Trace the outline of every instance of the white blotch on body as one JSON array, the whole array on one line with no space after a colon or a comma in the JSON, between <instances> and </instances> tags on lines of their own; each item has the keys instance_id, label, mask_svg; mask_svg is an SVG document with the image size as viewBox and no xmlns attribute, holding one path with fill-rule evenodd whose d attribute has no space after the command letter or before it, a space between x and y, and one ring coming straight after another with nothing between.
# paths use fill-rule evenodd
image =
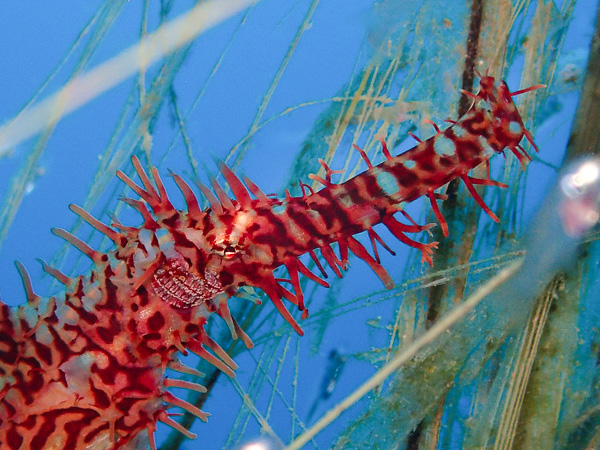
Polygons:
<instances>
[{"instance_id":1,"label":"white blotch on body","mask_svg":"<svg viewBox=\"0 0 600 450\"><path fill-rule=\"evenodd\" d=\"M460 125L455 125L452 129L456 137L462 138L468 135L467 131Z\"/></svg>"},{"instance_id":2,"label":"white blotch on body","mask_svg":"<svg viewBox=\"0 0 600 450\"><path fill-rule=\"evenodd\" d=\"M384 171L380 171L376 177L376 181L379 187L383 190L386 195L391 196L397 193L401 189L395 177L391 173Z\"/></svg>"},{"instance_id":3,"label":"white blotch on body","mask_svg":"<svg viewBox=\"0 0 600 450\"><path fill-rule=\"evenodd\" d=\"M440 135L434 139L434 149L437 154L441 156L454 156L456 153L456 147L455 143L444 135Z\"/></svg>"},{"instance_id":4,"label":"white blotch on body","mask_svg":"<svg viewBox=\"0 0 600 450\"><path fill-rule=\"evenodd\" d=\"M490 145L487 139L486 139L482 136L478 136L478 141L483 150L483 156L490 157L495 154L494 150Z\"/></svg>"},{"instance_id":5,"label":"white blotch on body","mask_svg":"<svg viewBox=\"0 0 600 450\"><path fill-rule=\"evenodd\" d=\"M511 121L510 123L509 121L508 129L511 134L515 134L516 135L522 133L522 127L520 123L516 121Z\"/></svg>"}]
</instances>

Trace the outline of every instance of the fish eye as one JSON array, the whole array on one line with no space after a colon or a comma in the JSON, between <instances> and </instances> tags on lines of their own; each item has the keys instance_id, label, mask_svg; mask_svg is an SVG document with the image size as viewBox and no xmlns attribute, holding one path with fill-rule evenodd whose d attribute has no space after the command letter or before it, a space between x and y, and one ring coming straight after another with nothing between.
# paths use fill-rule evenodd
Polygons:
<instances>
[{"instance_id":1,"label":"fish eye","mask_svg":"<svg viewBox=\"0 0 600 450\"><path fill-rule=\"evenodd\" d=\"M237 256L242 250L235 244L229 244L223 243L219 245L216 245L212 252L218 255L227 260L230 260Z\"/></svg>"},{"instance_id":2,"label":"fish eye","mask_svg":"<svg viewBox=\"0 0 600 450\"><path fill-rule=\"evenodd\" d=\"M238 252L237 251L233 246L229 245L223 250L223 255L226 259L230 259L234 257Z\"/></svg>"}]
</instances>

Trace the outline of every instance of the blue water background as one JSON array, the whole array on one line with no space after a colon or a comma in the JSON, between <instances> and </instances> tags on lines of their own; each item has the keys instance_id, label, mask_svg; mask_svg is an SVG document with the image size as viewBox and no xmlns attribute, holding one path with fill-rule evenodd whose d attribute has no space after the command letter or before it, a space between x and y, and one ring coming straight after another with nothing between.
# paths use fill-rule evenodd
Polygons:
<instances>
[{"instance_id":1,"label":"blue water background","mask_svg":"<svg viewBox=\"0 0 600 450\"><path fill-rule=\"evenodd\" d=\"M240 14L198 38L176 78L175 89L181 109L185 112L220 56L227 50L222 63L207 84L205 93L186 127L197 159L215 170L209 152L222 157L245 136L268 87L312 2L263 1L247 16L246 23L229 47L228 42L241 20ZM38 291L44 295L57 291L34 258L52 261L63 242L49 231L53 227L71 228L75 217L67 208L70 203L83 204L98 166L99 158L112 137L123 103L134 87L131 78L63 119L55 130L39 163L40 174L20 207L0 252L0 297L11 306L24 302L25 296L13 261L19 259L26 265ZM102 1L77 2L57 0L50 2L11 2L3 5L0 20L0 122L14 117L58 64ZM368 30L374 6L372 2L335 0L319 3L309 31L305 33L264 113L265 119L304 102L328 99L338 94L352 76L355 65L369 55ZM279 192L288 180L291 167L318 114L328 106L326 102L300 108L266 125L252 139L239 171L248 175L267 192ZM370 348L372 337L364 323L367 319L359 313L334 322L315 354L311 353L310 329L301 342L300 380L304 389L296 410L304 420L317 394L329 351L335 348L349 353ZM200 434L203 448L221 448L230 425L242 402L232 385L223 379L203 408L213 414L208 424L195 424L193 431ZM560 114L548 114L548 119L540 128L538 141L542 159L555 167L560 164L578 94L572 92L559 97ZM86 69L103 62L138 40L142 2L130 1L125 7ZM565 52L588 49L596 1L580 0L565 45ZM383 289L377 277L360 261L353 261L351 270L346 274L340 296L355 297ZM525 217L530 217L552 181L553 169L535 161L528 170ZM317 417L335 404L375 371L375 366L355 361L349 363L333 396L318 409ZM20 144L10 155L0 158L0 198L5 199L10 178L22 166L36 138ZM153 134L153 153L159 161L177 131L172 109L164 104ZM160 169L164 175L169 167L178 172L189 168L181 138ZM361 402L317 438L318 444L325 447L360 410ZM409 251L391 239L387 240L399 254L398 258L385 257L384 265L397 280ZM41 95L41 99L60 88L78 60L75 55ZM247 353L239 359L241 380L254 370L255 362ZM285 412L270 418L271 427L287 430L291 416ZM390 312L389 308L375 304L368 314L371 319ZM192 2L175 2L172 17L191 8ZM157 27L157 3L149 9L149 30ZM179 206L183 204L173 183L167 179L168 189ZM113 181L102 195L102 201L108 201L119 181ZM91 211L108 222L107 212L99 209ZM81 260L79 270L84 271L90 264ZM282 440L289 441L288 431L281 431ZM148 80L157 71L155 66L149 70ZM166 427L159 427L159 435L164 438ZM197 448L194 443L187 442L183 448ZM86 240L87 228L77 234ZM287 373L281 383L291 383Z\"/></svg>"}]
</instances>

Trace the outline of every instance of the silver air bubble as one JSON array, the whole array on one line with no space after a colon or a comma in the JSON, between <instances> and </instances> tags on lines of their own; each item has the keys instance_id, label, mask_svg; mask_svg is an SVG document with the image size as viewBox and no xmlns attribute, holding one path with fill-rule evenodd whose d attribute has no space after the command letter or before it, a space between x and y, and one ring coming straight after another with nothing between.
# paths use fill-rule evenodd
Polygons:
<instances>
[{"instance_id":1,"label":"silver air bubble","mask_svg":"<svg viewBox=\"0 0 600 450\"><path fill-rule=\"evenodd\" d=\"M555 185L547 197L531 225L526 241L526 260L524 265L530 273L530 279L547 279L557 271L567 268L573 261L577 254L577 247L585 233L591 230L600 217L600 160L596 158L585 158L569 165L562 170Z\"/></svg>"},{"instance_id":2,"label":"silver air bubble","mask_svg":"<svg viewBox=\"0 0 600 450\"><path fill-rule=\"evenodd\" d=\"M559 213L566 234L574 238L580 237L594 226L598 221L600 217L600 160L595 158L585 160L572 166L565 175L560 178L560 188L564 196L559 209Z\"/></svg>"}]
</instances>

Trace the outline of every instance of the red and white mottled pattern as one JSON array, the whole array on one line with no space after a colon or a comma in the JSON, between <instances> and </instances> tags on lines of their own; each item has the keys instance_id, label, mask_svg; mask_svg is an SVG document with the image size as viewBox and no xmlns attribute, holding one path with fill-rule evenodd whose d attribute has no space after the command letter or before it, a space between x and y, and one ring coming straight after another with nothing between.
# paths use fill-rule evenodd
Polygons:
<instances>
[{"instance_id":1,"label":"red and white mottled pattern","mask_svg":"<svg viewBox=\"0 0 600 450\"><path fill-rule=\"evenodd\" d=\"M139 211L145 222L137 228L115 223L111 229L77 206L71 209L115 242L115 249L105 255L63 230L54 230L95 262L89 274L72 279L46 265L46 270L66 285L64 295L43 299L34 293L25 271L21 267L29 302L15 309L0 303L0 447L9 449L44 448L155 448L153 432L161 421L190 437L195 437L169 417L168 407L177 405L205 421L208 415L167 391L173 385L203 392L202 385L165 378L167 366L184 373L196 373L176 360L178 352L191 351L231 376L237 365L203 330L209 315L214 311L226 321L234 337L241 337L249 347L252 343L231 316L226 302L244 284L262 289L293 328L302 335L302 331L283 303L284 297L307 315L299 279L300 273L327 287L326 281L309 271L299 258L308 252L324 275L316 250L338 276L346 269L349 251L368 263L389 289L394 283L379 262L375 241L389 249L372 228L382 222L399 240L422 251L422 260L432 264L432 253L438 242L418 243L405 234L423 231L434 225L403 224L394 217L406 203L427 195L446 235L448 230L437 205L434 191L456 178L462 179L476 200L494 220L498 220L474 190L473 183L504 187L494 180L469 178L468 171L486 162L493 154L511 150L524 165L529 157L519 144L524 136L532 143L505 83L485 75L470 111L453 125L406 152L393 158L382 141L386 161L374 167L360 148L369 170L339 185L331 181L332 172L324 163L326 178L312 177L326 186L318 192L280 199L269 198L247 178L244 184L221 162L221 171L237 199L229 199L217 182L212 182L213 191L198 185L211 206L202 212L191 188L176 174L173 178L187 200L187 212L174 209L155 167L150 179L135 156L132 160L141 181L141 187L119 171L118 176L142 198L123 200ZM272 272L281 265L287 267L293 292L282 286ZM373 257L353 235L367 230L375 252ZM330 245L336 241L341 255L337 256Z\"/></svg>"}]
</instances>

